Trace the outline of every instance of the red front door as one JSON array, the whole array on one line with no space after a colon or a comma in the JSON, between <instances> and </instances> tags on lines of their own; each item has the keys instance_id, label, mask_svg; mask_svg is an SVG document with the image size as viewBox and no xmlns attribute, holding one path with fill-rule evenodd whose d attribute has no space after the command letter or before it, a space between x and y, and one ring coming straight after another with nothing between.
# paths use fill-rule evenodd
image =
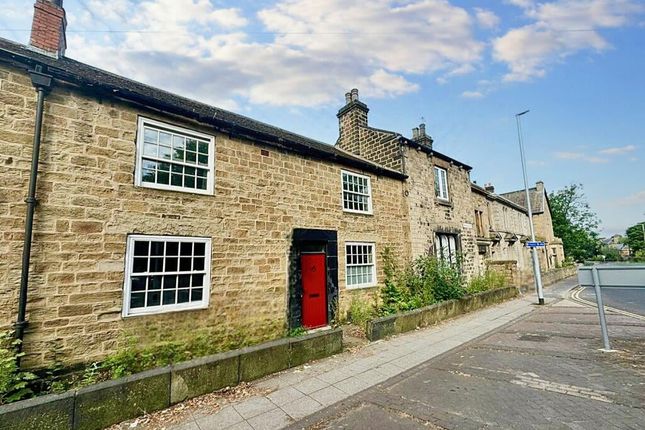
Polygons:
<instances>
[{"instance_id":1,"label":"red front door","mask_svg":"<svg viewBox=\"0 0 645 430\"><path fill-rule=\"evenodd\" d=\"M302 325L306 328L312 328L321 327L327 325L326 275L326 255L322 253L301 254L301 267L303 292L302 305Z\"/></svg>"}]
</instances>

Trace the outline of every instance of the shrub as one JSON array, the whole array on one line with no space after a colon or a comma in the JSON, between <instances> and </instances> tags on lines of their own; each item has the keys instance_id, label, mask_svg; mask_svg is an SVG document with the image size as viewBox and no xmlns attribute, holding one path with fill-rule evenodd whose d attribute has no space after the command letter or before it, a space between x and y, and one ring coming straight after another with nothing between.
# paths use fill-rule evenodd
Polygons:
<instances>
[{"instance_id":1,"label":"shrub","mask_svg":"<svg viewBox=\"0 0 645 430\"><path fill-rule=\"evenodd\" d=\"M387 315L427 306L438 301L460 298L464 295L463 280L459 264L451 264L437 259L431 256L422 256L410 263L406 264L402 270L398 268L390 249L386 248L383 253L385 284L381 291L381 303L378 310L380 315Z\"/></svg>"},{"instance_id":2,"label":"shrub","mask_svg":"<svg viewBox=\"0 0 645 430\"><path fill-rule=\"evenodd\" d=\"M25 355L17 352L20 340L14 339L13 332L9 331L0 332L0 404L10 403L31 396L33 393L28 384L37 378L33 373L21 371L17 364L17 359Z\"/></svg>"},{"instance_id":3,"label":"shrub","mask_svg":"<svg viewBox=\"0 0 645 430\"><path fill-rule=\"evenodd\" d=\"M463 288L463 277L459 263L453 264L429 256L417 258L415 263L426 287L430 288L435 300L442 301L462 298L465 292Z\"/></svg>"},{"instance_id":4,"label":"shrub","mask_svg":"<svg viewBox=\"0 0 645 430\"><path fill-rule=\"evenodd\" d=\"M466 288L466 292L469 294L473 294L489 290L503 287L507 285L507 279L501 274L495 271L487 270L484 274L479 276L473 277Z\"/></svg>"},{"instance_id":5,"label":"shrub","mask_svg":"<svg viewBox=\"0 0 645 430\"><path fill-rule=\"evenodd\" d=\"M634 258L633 260L636 262L645 262L645 250L640 250L635 253Z\"/></svg>"},{"instance_id":6,"label":"shrub","mask_svg":"<svg viewBox=\"0 0 645 430\"><path fill-rule=\"evenodd\" d=\"M351 301L347 316L350 322L363 328L367 322L372 319L376 316L376 310L374 304L368 302L355 297L353 297Z\"/></svg>"}]
</instances>

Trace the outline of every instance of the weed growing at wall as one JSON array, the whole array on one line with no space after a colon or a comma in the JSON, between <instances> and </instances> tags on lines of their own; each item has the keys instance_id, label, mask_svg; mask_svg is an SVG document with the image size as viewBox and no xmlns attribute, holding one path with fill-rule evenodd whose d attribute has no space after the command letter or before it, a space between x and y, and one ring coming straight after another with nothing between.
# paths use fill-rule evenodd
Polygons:
<instances>
[{"instance_id":1,"label":"weed growing at wall","mask_svg":"<svg viewBox=\"0 0 645 430\"><path fill-rule=\"evenodd\" d=\"M484 274L472 278L465 289L467 294L473 294L493 289L505 287L508 283L506 277L502 274L488 269Z\"/></svg>"},{"instance_id":2,"label":"weed growing at wall","mask_svg":"<svg viewBox=\"0 0 645 430\"><path fill-rule=\"evenodd\" d=\"M427 306L436 302L461 298L466 292L463 286L464 281L459 263L453 264L440 260L432 256L422 256L406 264L403 268L399 268L390 248L385 248L382 255L383 259L385 278L385 284L380 293L381 297L381 303L378 309L379 315L388 315Z\"/></svg>"},{"instance_id":3,"label":"weed growing at wall","mask_svg":"<svg viewBox=\"0 0 645 430\"><path fill-rule=\"evenodd\" d=\"M349 322L356 325L364 328L366 323L370 320L376 317L377 313L377 309L374 303L369 302L353 296L347 314L347 318Z\"/></svg>"},{"instance_id":4,"label":"weed growing at wall","mask_svg":"<svg viewBox=\"0 0 645 430\"><path fill-rule=\"evenodd\" d=\"M17 359L25 354L23 353L18 353L17 348L20 341L14 338L13 332L9 331L0 332L0 404L10 403L31 396L33 393L29 385L31 381L37 378L33 373L21 371L17 365Z\"/></svg>"}]
</instances>

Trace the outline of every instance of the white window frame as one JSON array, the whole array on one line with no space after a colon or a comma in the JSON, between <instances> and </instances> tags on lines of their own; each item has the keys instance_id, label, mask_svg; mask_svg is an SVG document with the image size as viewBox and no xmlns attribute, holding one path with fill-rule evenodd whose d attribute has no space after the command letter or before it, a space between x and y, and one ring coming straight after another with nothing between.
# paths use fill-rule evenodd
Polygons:
<instances>
[{"instance_id":1,"label":"white window frame","mask_svg":"<svg viewBox=\"0 0 645 430\"><path fill-rule=\"evenodd\" d=\"M215 154L215 142L214 136L198 132L185 128L163 122L140 116L138 120L136 146L135 186L139 187L163 190L176 191L195 194L210 195L214 195L214 182L215 170L214 166ZM167 163L208 170L206 180L207 186L205 190L194 188L189 188L168 184L161 184L142 181L143 159L146 158L143 153L144 143L144 126L150 126L154 128L168 131L183 135L186 137L192 137L208 141L209 148L208 159L208 166L201 166L194 164L169 160L163 160Z\"/></svg>"},{"instance_id":2,"label":"white window frame","mask_svg":"<svg viewBox=\"0 0 645 430\"><path fill-rule=\"evenodd\" d=\"M368 288L373 287L377 285L376 254L376 246L374 242L345 242L344 254L345 268L345 284L347 289L355 289ZM372 254L372 283L357 284L349 285L349 272L348 267L364 266L366 265L351 265L347 263L347 247L352 245L361 246L371 246Z\"/></svg>"},{"instance_id":3,"label":"white window frame","mask_svg":"<svg viewBox=\"0 0 645 430\"><path fill-rule=\"evenodd\" d=\"M136 234L132 234L127 237L125 260L125 269L122 317L127 317L158 314L179 311L205 309L209 307L211 276L211 238L202 237L180 236L165 236ZM153 307L130 308L131 288L131 279L133 275L134 251L134 245L136 240L171 242L178 242L205 243L204 273L204 282L201 302L197 301L178 304L166 305L161 304ZM165 273L180 274L193 274L198 272L192 271L184 272L154 272L154 274L161 275ZM146 276L150 276L151 272L144 272ZM163 303L163 294L160 302Z\"/></svg>"},{"instance_id":4,"label":"white window frame","mask_svg":"<svg viewBox=\"0 0 645 430\"><path fill-rule=\"evenodd\" d=\"M437 186L436 184L435 193L438 188L439 194L435 196L439 199L446 201L449 201L449 194L447 174L448 173L446 169L436 166L434 166L435 177L435 181L439 180Z\"/></svg>"},{"instance_id":5,"label":"white window frame","mask_svg":"<svg viewBox=\"0 0 645 430\"><path fill-rule=\"evenodd\" d=\"M373 215L373 213L371 180L370 176L365 175L350 171L346 170L341 170L340 178L341 190L341 206L344 212ZM354 192L344 190L344 185L343 176L345 174L368 180L367 181L368 194L361 194ZM368 198L367 204L368 208L366 211L353 209L345 208L345 194L346 192L351 194L366 195Z\"/></svg>"}]
</instances>

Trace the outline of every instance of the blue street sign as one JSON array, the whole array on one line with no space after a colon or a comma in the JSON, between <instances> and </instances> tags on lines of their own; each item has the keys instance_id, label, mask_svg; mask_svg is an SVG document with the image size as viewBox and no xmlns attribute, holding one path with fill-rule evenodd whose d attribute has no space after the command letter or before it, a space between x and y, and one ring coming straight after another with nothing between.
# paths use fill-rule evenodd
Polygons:
<instances>
[{"instance_id":1,"label":"blue street sign","mask_svg":"<svg viewBox=\"0 0 645 430\"><path fill-rule=\"evenodd\" d=\"M543 247L545 246L545 243L543 242L537 242L539 241L533 242L530 241L526 243L526 246L530 248Z\"/></svg>"}]
</instances>

